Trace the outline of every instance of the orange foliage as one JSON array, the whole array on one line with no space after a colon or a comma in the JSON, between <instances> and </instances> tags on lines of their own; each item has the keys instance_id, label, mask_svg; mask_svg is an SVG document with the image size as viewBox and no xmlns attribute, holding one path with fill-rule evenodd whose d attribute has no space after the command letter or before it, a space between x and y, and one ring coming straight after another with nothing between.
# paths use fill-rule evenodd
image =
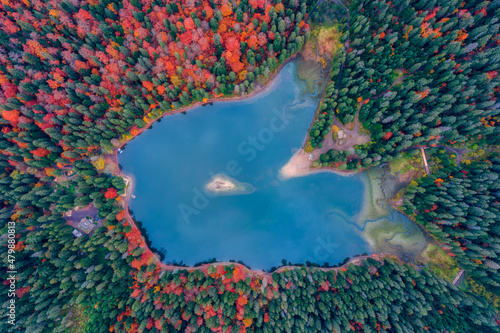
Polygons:
<instances>
[{"instance_id":1,"label":"orange foliage","mask_svg":"<svg viewBox=\"0 0 500 333\"><path fill-rule=\"evenodd\" d=\"M14 250L19 252L23 250L25 247L25 245L23 241L18 241L15 246L14 249Z\"/></svg>"},{"instance_id":2,"label":"orange foliage","mask_svg":"<svg viewBox=\"0 0 500 333\"><path fill-rule=\"evenodd\" d=\"M224 17L231 15L233 12L230 4L224 3L221 7L220 9L221 13Z\"/></svg>"},{"instance_id":3,"label":"orange foliage","mask_svg":"<svg viewBox=\"0 0 500 333\"><path fill-rule=\"evenodd\" d=\"M12 125L16 126L19 120L19 111L15 110L6 110L2 111L2 117L10 122L11 122Z\"/></svg>"},{"instance_id":4,"label":"orange foliage","mask_svg":"<svg viewBox=\"0 0 500 333\"><path fill-rule=\"evenodd\" d=\"M251 326L252 324L252 318L247 318L243 320L243 323L247 328Z\"/></svg>"},{"instance_id":5,"label":"orange foliage","mask_svg":"<svg viewBox=\"0 0 500 333\"><path fill-rule=\"evenodd\" d=\"M108 44L106 48L106 52L112 57L117 60L121 59L120 58L120 52L114 48L113 48L111 44Z\"/></svg>"},{"instance_id":6,"label":"orange foliage","mask_svg":"<svg viewBox=\"0 0 500 333\"><path fill-rule=\"evenodd\" d=\"M489 71L491 72L487 72L487 76L489 80L491 80L497 76L498 76L498 71Z\"/></svg>"},{"instance_id":7,"label":"orange foliage","mask_svg":"<svg viewBox=\"0 0 500 333\"><path fill-rule=\"evenodd\" d=\"M116 219L119 221L124 218L125 214L125 211L121 211L117 214L116 215Z\"/></svg>"},{"instance_id":8,"label":"orange foliage","mask_svg":"<svg viewBox=\"0 0 500 333\"><path fill-rule=\"evenodd\" d=\"M105 197L105 198L109 199L113 199L113 198L117 197L117 193L116 189L111 187L112 188L110 188L106 191L104 195Z\"/></svg>"},{"instance_id":9,"label":"orange foliage","mask_svg":"<svg viewBox=\"0 0 500 333\"><path fill-rule=\"evenodd\" d=\"M28 146L28 144L24 142L13 141L21 148L27 148Z\"/></svg>"},{"instance_id":10,"label":"orange foliage","mask_svg":"<svg viewBox=\"0 0 500 333\"><path fill-rule=\"evenodd\" d=\"M248 303L248 299L243 295L240 295L236 302L238 307L239 306L242 307Z\"/></svg>"},{"instance_id":11,"label":"orange foliage","mask_svg":"<svg viewBox=\"0 0 500 333\"><path fill-rule=\"evenodd\" d=\"M142 290L140 289L134 289L133 294L132 292L131 297L135 298L136 297L140 294Z\"/></svg>"},{"instance_id":12,"label":"orange foliage","mask_svg":"<svg viewBox=\"0 0 500 333\"><path fill-rule=\"evenodd\" d=\"M152 83L148 81L143 81L142 83L143 87L147 89L150 93L152 91L154 87L153 83Z\"/></svg>"},{"instance_id":13,"label":"orange foliage","mask_svg":"<svg viewBox=\"0 0 500 333\"><path fill-rule=\"evenodd\" d=\"M133 137L134 136L138 135L140 131L139 130L137 127L138 126L133 125L135 126L130 129L130 133Z\"/></svg>"},{"instance_id":14,"label":"orange foliage","mask_svg":"<svg viewBox=\"0 0 500 333\"><path fill-rule=\"evenodd\" d=\"M468 36L469 35L465 32L466 31L462 29L460 30L459 30L456 40L457 41L461 41L465 40Z\"/></svg>"},{"instance_id":15,"label":"orange foliage","mask_svg":"<svg viewBox=\"0 0 500 333\"><path fill-rule=\"evenodd\" d=\"M384 140L388 140L392 137L393 133L392 132L388 132L382 137Z\"/></svg>"},{"instance_id":16,"label":"orange foliage","mask_svg":"<svg viewBox=\"0 0 500 333\"><path fill-rule=\"evenodd\" d=\"M25 294L29 292L30 287L21 287L23 288L18 288L15 293L18 298L22 298Z\"/></svg>"},{"instance_id":17,"label":"orange foliage","mask_svg":"<svg viewBox=\"0 0 500 333\"><path fill-rule=\"evenodd\" d=\"M233 282L237 283L238 282L245 279L246 277L245 271L239 266L235 266L233 273L233 277L232 278Z\"/></svg>"},{"instance_id":18,"label":"orange foliage","mask_svg":"<svg viewBox=\"0 0 500 333\"><path fill-rule=\"evenodd\" d=\"M284 10L284 5L281 3L277 3L279 4L276 4L274 8L275 8L276 13L278 13L283 10Z\"/></svg>"},{"instance_id":19,"label":"orange foliage","mask_svg":"<svg viewBox=\"0 0 500 333\"><path fill-rule=\"evenodd\" d=\"M213 15L213 9L208 5L206 5L203 9L205 10L207 19L210 19Z\"/></svg>"},{"instance_id":20,"label":"orange foliage","mask_svg":"<svg viewBox=\"0 0 500 333\"><path fill-rule=\"evenodd\" d=\"M136 228L132 228L132 230L131 231L126 233L125 236L126 236L129 243L129 249L128 247L129 252L133 249L137 248L141 243L142 245L142 240L141 233ZM127 224L123 225L125 226L129 225Z\"/></svg>"},{"instance_id":21,"label":"orange foliage","mask_svg":"<svg viewBox=\"0 0 500 333\"><path fill-rule=\"evenodd\" d=\"M146 266L150 264L154 258L149 250L146 250L141 256L139 259L134 259L130 265L138 270L143 266Z\"/></svg>"},{"instance_id":22,"label":"orange foliage","mask_svg":"<svg viewBox=\"0 0 500 333\"><path fill-rule=\"evenodd\" d=\"M435 17L437 12L442 7L437 7L435 8L431 11L430 12L424 19L424 23L425 22Z\"/></svg>"},{"instance_id":23,"label":"orange foliage","mask_svg":"<svg viewBox=\"0 0 500 333\"><path fill-rule=\"evenodd\" d=\"M425 91L421 92L417 92L416 94L421 96L420 97L421 100L429 95L430 90L428 87Z\"/></svg>"},{"instance_id":24,"label":"orange foliage","mask_svg":"<svg viewBox=\"0 0 500 333\"><path fill-rule=\"evenodd\" d=\"M191 31L189 30L195 29L195 25L193 19L191 17L187 17L184 21L184 26L186 30L187 31Z\"/></svg>"},{"instance_id":25,"label":"orange foliage","mask_svg":"<svg viewBox=\"0 0 500 333\"><path fill-rule=\"evenodd\" d=\"M478 15L480 14L484 16L482 17L486 17L487 16L486 7L486 6L482 8L482 9L475 12L474 15Z\"/></svg>"},{"instance_id":26,"label":"orange foliage","mask_svg":"<svg viewBox=\"0 0 500 333\"><path fill-rule=\"evenodd\" d=\"M471 15L469 11L465 9L458 11L458 16L461 18L467 18L471 17Z\"/></svg>"},{"instance_id":27,"label":"orange foliage","mask_svg":"<svg viewBox=\"0 0 500 333\"><path fill-rule=\"evenodd\" d=\"M50 151L46 149L42 148L38 148L30 152L35 156L42 157L44 157L50 154Z\"/></svg>"},{"instance_id":28,"label":"orange foliage","mask_svg":"<svg viewBox=\"0 0 500 333\"><path fill-rule=\"evenodd\" d=\"M422 31L421 32L421 36L424 38L430 37L434 32L435 34L435 36L433 38L441 37L442 35L439 28L437 29L432 29L429 23L428 22L424 22L421 26Z\"/></svg>"}]
</instances>

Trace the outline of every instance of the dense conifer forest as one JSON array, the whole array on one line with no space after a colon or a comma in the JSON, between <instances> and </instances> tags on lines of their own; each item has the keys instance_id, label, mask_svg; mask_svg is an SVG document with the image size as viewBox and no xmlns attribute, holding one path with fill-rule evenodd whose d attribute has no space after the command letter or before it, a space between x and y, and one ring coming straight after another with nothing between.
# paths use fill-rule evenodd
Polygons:
<instances>
[{"instance_id":1,"label":"dense conifer forest","mask_svg":"<svg viewBox=\"0 0 500 333\"><path fill-rule=\"evenodd\" d=\"M310 141L313 147L317 147L330 132L330 128L336 118L344 125L355 121L356 117L371 134L371 143L358 147L356 159L360 163L348 163L349 170L375 166L401 156L406 149L419 145L428 146L439 143L450 145L475 139L485 144L498 144L500 133L498 123L499 109L497 100L500 93L498 71L500 64L499 25L498 21L500 5L497 1L443 1L439 0L417 1L351 1L349 23L343 15L341 28L343 45L338 48L334 57L331 76L319 114L310 131ZM328 158L324 162L336 161Z\"/></svg>"},{"instance_id":2,"label":"dense conifer forest","mask_svg":"<svg viewBox=\"0 0 500 333\"><path fill-rule=\"evenodd\" d=\"M0 332L9 332L329 332L499 332L492 305L474 293L460 289L430 271L389 258L364 259L331 271L304 267L267 274L249 271L241 265L207 265L197 268L164 266L124 210L122 195L126 186L122 178L103 171L103 159L90 159L102 153L108 153L162 115L193 104L227 96L244 96L271 77L276 68L300 50L309 36L309 16L316 2L300 0L183 1L39 0L2 0L0 7L0 197L2 276L16 268L16 325L7 322L9 295L2 291ZM404 211L452 251L461 267L479 284L493 294L499 295L499 159L491 145L498 144L499 46L499 1L381 1L354 0L344 6L324 0L314 13L331 11L339 20L342 44L332 60L331 80L309 136L313 147L318 147L336 118L345 124L355 120L358 107L361 124L371 133L372 143L357 148L359 162L349 163L351 169L374 166L400 156L407 147L437 144L452 145L471 140L493 151L468 165L445 164L431 175L416 180L406 189ZM97 209L100 225L91 235L75 238L63 213L91 204ZM15 222L15 248L9 248L9 223ZM328 158L341 163L349 153L331 151Z\"/></svg>"},{"instance_id":3,"label":"dense conifer forest","mask_svg":"<svg viewBox=\"0 0 500 333\"><path fill-rule=\"evenodd\" d=\"M499 257L500 253L500 199L500 155L494 155L486 159L460 167L453 165L443 157L446 165L440 170L411 184L406 190L407 202L404 209L407 214L412 216L440 241L450 248L460 264L475 281L485 286L496 294L500 294L500 276L498 272L500 265Z\"/></svg>"}]
</instances>

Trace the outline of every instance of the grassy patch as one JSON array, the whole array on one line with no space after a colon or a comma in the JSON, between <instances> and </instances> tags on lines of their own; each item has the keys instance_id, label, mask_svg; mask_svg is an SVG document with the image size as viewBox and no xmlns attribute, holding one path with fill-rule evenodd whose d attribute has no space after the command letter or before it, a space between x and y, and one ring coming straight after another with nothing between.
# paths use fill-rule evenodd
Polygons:
<instances>
[{"instance_id":1,"label":"grassy patch","mask_svg":"<svg viewBox=\"0 0 500 333\"><path fill-rule=\"evenodd\" d=\"M340 39L339 27L337 25L333 25L328 27L324 26L318 29L318 34L317 32L316 40L319 46L319 54L323 56L327 56L330 58L341 44Z\"/></svg>"},{"instance_id":2,"label":"grassy patch","mask_svg":"<svg viewBox=\"0 0 500 333\"><path fill-rule=\"evenodd\" d=\"M455 258L448 256L446 252L437 245L435 244L429 244L422 255L424 260L426 260L430 270L437 275L441 277L442 276L447 280L451 282L459 271L460 270Z\"/></svg>"},{"instance_id":3,"label":"grassy patch","mask_svg":"<svg viewBox=\"0 0 500 333\"><path fill-rule=\"evenodd\" d=\"M361 121L358 128L358 133L361 135L366 136L370 136L371 134L369 130L362 125L364 124L361 124Z\"/></svg>"},{"instance_id":4,"label":"grassy patch","mask_svg":"<svg viewBox=\"0 0 500 333\"><path fill-rule=\"evenodd\" d=\"M421 165L422 163L421 157L418 155L412 156L405 154L404 156L398 159L394 159L389 163L391 174L397 174L395 173L403 174L408 171L412 170L416 167Z\"/></svg>"},{"instance_id":5,"label":"grassy patch","mask_svg":"<svg viewBox=\"0 0 500 333\"><path fill-rule=\"evenodd\" d=\"M405 73L401 70L399 69L392 71L392 82L395 82L397 79L401 78L404 74Z\"/></svg>"}]
</instances>

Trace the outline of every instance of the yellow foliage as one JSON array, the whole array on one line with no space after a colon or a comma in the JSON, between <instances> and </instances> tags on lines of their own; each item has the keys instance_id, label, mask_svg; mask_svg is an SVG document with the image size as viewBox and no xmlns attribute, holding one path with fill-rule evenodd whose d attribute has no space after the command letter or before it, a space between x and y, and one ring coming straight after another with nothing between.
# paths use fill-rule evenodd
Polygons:
<instances>
[{"instance_id":1,"label":"yellow foliage","mask_svg":"<svg viewBox=\"0 0 500 333\"><path fill-rule=\"evenodd\" d=\"M51 9L49 12L49 15L53 16L57 18L59 18L59 11L55 9Z\"/></svg>"},{"instance_id":2,"label":"yellow foliage","mask_svg":"<svg viewBox=\"0 0 500 333\"><path fill-rule=\"evenodd\" d=\"M313 152L314 148L312 146L310 142L307 142L306 147L305 146L304 150L306 153L310 153Z\"/></svg>"},{"instance_id":3,"label":"yellow foliage","mask_svg":"<svg viewBox=\"0 0 500 333\"><path fill-rule=\"evenodd\" d=\"M408 41L409 33L410 32L413 30L413 26L410 25L404 36L405 40Z\"/></svg>"},{"instance_id":4,"label":"yellow foliage","mask_svg":"<svg viewBox=\"0 0 500 333\"><path fill-rule=\"evenodd\" d=\"M241 71L238 75L239 82L240 81L244 81L246 78L248 73L247 70L245 70Z\"/></svg>"},{"instance_id":5,"label":"yellow foliage","mask_svg":"<svg viewBox=\"0 0 500 333\"><path fill-rule=\"evenodd\" d=\"M471 287L472 291L480 296L484 297L491 303L492 303L495 308L498 309L500 305L500 297L486 290L484 286L477 284L472 278L468 277L467 276L467 281Z\"/></svg>"},{"instance_id":6,"label":"yellow foliage","mask_svg":"<svg viewBox=\"0 0 500 333\"><path fill-rule=\"evenodd\" d=\"M112 3L111 3L109 4L108 4L107 8L112 11L112 12L116 14L116 8L115 10Z\"/></svg>"},{"instance_id":7,"label":"yellow foliage","mask_svg":"<svg viewBox=\"0 0 500 333\"><path fill-rule=\"evenodd\" d=\"M278 13L283 10L284 10L284 5L281 3L277 3L279 4L276 4L274 8L276 12L277 13Z\"/></svg>"},{"instance_id":8,"label":"yellow foliage","mask_svg":"<svg viewBox=\"0 0 500 333\"><path fill-rule=\"evenodd\" d=\"M170 77L170 79L173 85L176 86L180 86L182 83L182 81L180 77L176 75L174 75Z\"/></svg>"},{"instance_id":9,"label":"yellow foliage","mask_svg":"<svg viewBox=\"0 0 500 333\"><path fill-rule=\"evenodd\" d=\"M252 318L247 318L243 320L243 322L245 326L246 327L250 327L252 324Z\"/></svg>"},{"instance_id":10,"label":"yellow foliage","mask_svg":"<svg viewBox=\"0 0 500 333\"><path fill-rule=\"evenodd\" d=\"M95 161L94 164L95 168L99 171L103 171L105 166L105 162L104 158L101 157Z\"/></svg>"},{"instance_id":11,"label":"yellow foliage","mask_svg":"<svg viewBox=\"0 0 500 333\"><path fill-rule=\"evenodd\" d=\"M121 139L122 143L124 141L128 141L132 139L133 137L130 133L126 133L122 135L122 141Z\"/></svg>"}]
</instances>

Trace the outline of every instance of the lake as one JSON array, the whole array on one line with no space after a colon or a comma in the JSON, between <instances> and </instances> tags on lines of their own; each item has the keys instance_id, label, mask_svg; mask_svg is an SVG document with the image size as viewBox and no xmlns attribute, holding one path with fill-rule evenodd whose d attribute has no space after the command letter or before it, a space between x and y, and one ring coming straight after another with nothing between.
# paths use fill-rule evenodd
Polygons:
<instances>
[{"instance_id":1,"label":"lake","mask_svg":"<svg viewBox=\"0 0 500 333\"><path fill-rule=\"evenodd\" d=\"M254 269L267 269L281 264L282 259L297 263L311 262L336 264L357 254L374 252L354 222L364 206L367 177L365 173L349 176L343 176L331 173L322 173L282 181L278 176L280 168L287 163L295 150L300 148L319 102L296 76L296 63L292 62L285 66L270 87L256 96L243 101L221 102L166 117L129 143L119 157L123 172L134 179L133 195L137 196L129 201L136 220L142 221L154 248L167 250L165 262L181 262L190 265L212 258L219 261L240 260ZM216 174L224 174L248 186L251 190L233 195L216 195L205 190L205 186Z\"/></svg>"}]
</instances>

